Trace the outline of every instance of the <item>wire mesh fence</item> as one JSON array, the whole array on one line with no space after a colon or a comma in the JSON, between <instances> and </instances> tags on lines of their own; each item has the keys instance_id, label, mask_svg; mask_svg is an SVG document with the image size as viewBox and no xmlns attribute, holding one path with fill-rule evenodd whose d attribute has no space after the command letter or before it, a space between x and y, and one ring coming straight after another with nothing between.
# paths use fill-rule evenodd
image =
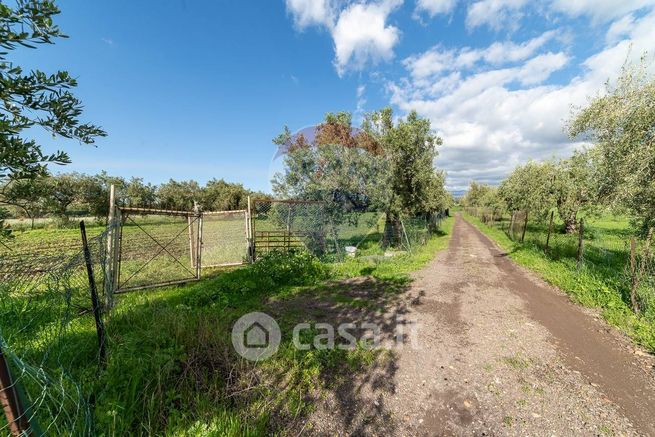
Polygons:
<instances>
[{"instance_id":1,"label":"wire mesh fence","mask_svg":"<svg viewBox=\"0 0 655 437\"><path fill-rule=\"evenodd\" d=\"M305 248L319 256L330 252L329 238L335 235L329 236L328 217L325 210L325 204L321 202L299 201L255 200L252 205L252 221L253 249L256 257L274 251L286 251L293 249Z\"/></svg>"},{"instance_id":2,"label":"wire mesh fence","mask_svg":"<svg viewBox=\"0 0 655 437\"><path fill-rule=\"evenodd\" d=\"M257 256L273 251L304 248L326 261L343 259L344 256L380 250L385 242L394 241L399 248L409 251L426 243L432 233L436 232L443 218L443 214L435 214L418 217L398 217L396 226L389 226L388 213L377 211L367 211L349 210L323 202L283 200L259 200L253 203L252 211L253 247Z\"/></svg>"},{"instance_id":3,"label":"wire mesh fence","mask_svg":"<svg viewBox=\"0 0 655 437\"><path fill-rule=\"evenodd\" d=\"M213 267L243 264L247 262L248 244L248 228L247 210L238 210L234 211L202 212L202 267Z\"/></svg>"},{"instance_id":4,"label":"wire mesh fence","mask_svg":"<svg viewBox=\"0 0 655 437\"><path fill-rule=\"evenodd\" d=\"M16 419L27 423L33 435L90 435L92 431L92 417L89 405L89 393L82 382L98 371L98 339L94 325L93 305L89 292L90 286L87 268L91 269L97 290L102 294L106 261L106 232L88 239L88 264L78 235L77 245L62 244L44 245L37 250L12 251L9 245L0 255L0 311L2 323L0 334L0 347L12 386L4 387L6 396L11 391L17 396L19 407ZM15 423L8 423L4 415L0 420L0 434L9 434Z\"/></svg>"}]
</instances>

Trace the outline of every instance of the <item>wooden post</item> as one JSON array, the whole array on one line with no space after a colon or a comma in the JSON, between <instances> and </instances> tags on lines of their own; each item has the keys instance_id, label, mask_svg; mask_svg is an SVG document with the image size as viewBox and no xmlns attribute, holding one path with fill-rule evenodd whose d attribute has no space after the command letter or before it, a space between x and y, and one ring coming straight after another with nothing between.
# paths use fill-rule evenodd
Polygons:
<instances>
[{"instance_id":1,"label":"wooden post","mask_svg":"<svg viewBox=\"0 0 655 437\"><path fill-rule=\"evenodd\" d=\"M106 345L104 327L101 315L101 311L95 281L92 261L88 243L84 220L79 223L81 233L83 249L89 284L91 297L92 307L95 320L97 334L99 346L99 356L100 364L104 366L106 362L106 352L105 347Z\"/></svg>"},{"instance_id":2,"label":"wooden post","mask_svg":"<svg viewBox=\"0 0 655 437\"><path fill-rule=\"evenodd\" d=\"M33 433L30 427L29 421L21 402L16 384L12 378L8 363L0 345L0 402L2 404L10 432L12 436L32 436Z\"/></svg>"},{"instance_id":3,"label":"wooden post","mask_svg":"<svg viewBox=\"0 0 655 437\"><path fill-rule=\"evenodd\" d=\"M548 232L544 251L547 252L547 251L549 247L549 243L552 231L553 222L554 216L554 211L555 210L551 211L549 223Z\"/></svg>"},{"instance_id":4,"label":"wooden post","mask_svg":"<svg viewBox=\"0 0 655 437\"><path fill-rule=\"evenodd\" d=\"M577 257L577 261L578 269L580 266L582 261L583 255L583 251L584 247L583 247L584 225L584 221L581 217L579 227L579 237L578 246Z\"/></svg>"},{"instance_id":5,"label":"wooden post","mask_svg":"<svg viewBox=\"0 0 655 437\"><path fill-rule=\"evenodd\" d=\"M633 236L630 241L630 263L631 285L630 296L632 308L635 314L639 313L639 304L637 298L637 294L638 282L636 264L636 241Z\"/></svg>"},{"instance_id":6,"label":"wooden post","mask_svg":"<svg viewBox=\"0 0 655 437\"><path fill-rule=\"evenodd\" d=\"M524 241L525 236L527 228L528 222L528 211L526 210L525 214L524 227L522 232L521 241L522 244Z\"/></svg>"}]
</instances>

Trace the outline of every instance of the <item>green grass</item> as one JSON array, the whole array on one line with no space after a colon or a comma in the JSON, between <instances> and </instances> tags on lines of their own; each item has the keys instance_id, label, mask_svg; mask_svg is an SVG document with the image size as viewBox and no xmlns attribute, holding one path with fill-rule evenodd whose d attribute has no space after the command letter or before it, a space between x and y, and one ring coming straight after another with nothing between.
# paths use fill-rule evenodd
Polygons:
<instances>
[{"instance_id":1,"label":"green grass","mask_svg":"<svg viewBox=\"0 0 655 437\"><path fill-rule=\"evenodd\" d=\"M26 362L43 366L57 384L23 380L28 394L33 400L40 392L49 394L38 409L39 422L56 434L71 430L73 419L78 419L73 434L80 434L87 422L75 408L81 405L75 389L81 387L81 398L88 401L95 435L207 435L228 436L286 434L313 410L323 391L344 384L376 363L380 365L393 358L390 353L366 348L361 343L355 350L297 350L291 343L292 326L302 321L313 322L318 315L308 313L303 305L324 302L331 307L361 311L374 309L372 301L364 297L350 295L334 280L363 276L372 276L375 290L382 290L385 298L405 289L409 281L408 273L423 266L448 244L453 223L453 219L445 219L440 232L411 253L399 253L393 257L372 260L365 258L367 253L380 253L373 239L360 241L364 256L333 264L325 264L304 253L288 255L276 253L263 257L255 264L224 271L190 284L120 295L116 306L106 317L105 324L109 340L107 366L99 370L97 363L97 342L92 315L77 315L58 292L26 296L19 293L3 293L0 303L3 336L14 352ZM283 332L282 344L277 354L269 360L256 364L239 359L231 345L230 330L237 317L252 311L263 311L275 316ZM25 241L56 241L40 231L19 236ZM70 317L73 321L63 330L59 329L61 321ZM72 228L57 235L76 236L78 231ZM81 291L75 298L84 298Z\"/></svg>"},{"instance_id":2,"label":"green grass","mask_svg":"<svg viewBox=\"0 0 655 437\"><path fill-rule=\"evenodd\" d=\"M375 241L363 242L357 257L347 258L342 262L334 264L334 273L336 277L344 278L360 276L371 276L377 279L386 280L400 280L407 278L407 274L423 267L433 258L436 253L448 247L454 221L451 216L443 220L439 231L423 245L416 248L412 253L387 251L395 256L385 257Z\"/></svg>"},{"instance_id":3,"label":"green grass","mask_svg":"<svg viewBox=\"0 0 655 437\"><path fill-rule=\"evenodd\" d=\"M544 253L540 246L530 243L526 235L526 244L520 244L513 241L500 228L488 226L475 217L462 212L466 219L498 244L517 263L539 274L544 280L569 294L574 301L585 306L600 308L605 319L629 335L639 344L655 353L655 308L649 307L643 314L635 315L631 310L629 304L629 285L624 274L627 257L618 250L608 255L609 248L617 247L623 236L627 235L626 226L628 222L605 217L593 222L593 238L595 242L585 242L588 250L585 254L585 260L579 268L574 257L563 256L556 259ZM602 251L604 243L607 247Z\"/></svg>"}]
</instances>

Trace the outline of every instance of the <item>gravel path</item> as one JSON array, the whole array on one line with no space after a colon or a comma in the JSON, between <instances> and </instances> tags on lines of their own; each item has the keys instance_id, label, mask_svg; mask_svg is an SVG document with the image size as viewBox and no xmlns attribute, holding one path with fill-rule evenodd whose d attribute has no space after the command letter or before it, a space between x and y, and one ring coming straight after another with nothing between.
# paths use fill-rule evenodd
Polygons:
<instances>
[{"instance_id":1,"label":"gravel path","mask_svg":"<svg viewBox=\"0 0 655 437\"><path fill-rule=\"evenodd\" d=\"M480 232L458 216L449 249L416 275L416 282L376 318L390 321L400 314L416 327L418 347L405 346L395 350L364 376L353 377L326 397L305 428L304 433L319 435L529 435L533 436L614 435L655 435L655 359L634 347L629 340L612 329L594 312L572 304L566 297L515 265Z\"/></svg>"}]
</instances>

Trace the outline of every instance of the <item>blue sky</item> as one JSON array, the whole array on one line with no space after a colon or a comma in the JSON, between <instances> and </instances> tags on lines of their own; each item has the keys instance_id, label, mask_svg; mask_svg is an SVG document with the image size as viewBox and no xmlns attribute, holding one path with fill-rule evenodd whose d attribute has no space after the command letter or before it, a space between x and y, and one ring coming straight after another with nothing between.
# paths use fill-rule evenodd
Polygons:
<instances>
[{"instance_id":1,"label":"blue sky","mask_svg":"<svg viewBox=\"0 0 655 437\"><path fill-rule=\"evenodd\" d=\"M567 140L562 127L572 105L582 105L588 96L600 92L606 79L615 77L624 61L655 49L655 0L467 0L404 0L353 1L343 0L262 0L253 2L172 0L151 2L60 0L59 26L71 37L51 46L11 53L11 59L26 67L52 72L67 68L79 81L78 95L86 105L85 119L101 125L110 134L93 148L36 134L49 148L62 147L70 153L74 163L59 170L93 173L103 170L122 176L138 176L156 184L168 180L224 178L267 192L272 172L281 164L271 162L276 150L271 141L287 124L293 131L321 121L326 111L351 110L357 120L363 112L391 105L400 117L414 108L432 121L433 128L445 140L436 166L448 172L448 187L460 192L473 179L495 183L520 162L565 155L581 144Z\"/></svg>"}]
</instances>

